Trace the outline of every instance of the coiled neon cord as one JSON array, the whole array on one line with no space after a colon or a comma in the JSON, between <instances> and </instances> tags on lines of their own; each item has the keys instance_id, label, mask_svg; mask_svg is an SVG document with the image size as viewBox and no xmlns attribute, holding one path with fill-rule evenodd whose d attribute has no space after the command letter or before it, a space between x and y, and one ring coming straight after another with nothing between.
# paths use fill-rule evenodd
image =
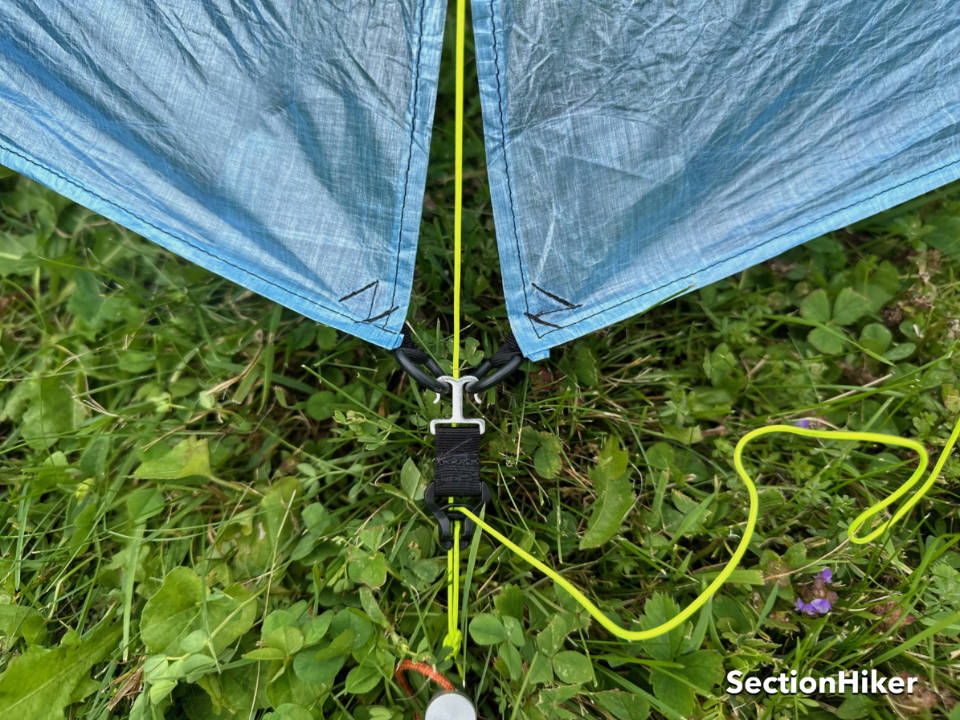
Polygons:
<instances>
[{"instance_id":1,"label":"coiled neon cord","mask_svg":"<svg viewBox=\"0 0 960 720\"><path fill-rule=\"evenodd\" d=\"M906 515L922 498L937 479L960 436L960 418L956 424L933 469L925 481L914 494L896 510L891 518L865 536L857 535L861 527L872 517L904 496L916 483L928 466L929 458L924 446L917 441L890 435L868 432L814 430L785 425L772 425L753 430L741 438L734 451L734 468L748 491L749 507L743 535L732 556L715 579L688 605L671 619L652 628L641 630L632 630L620 626L607 617L584 593L555 570L513 542L480 517L466 508L456 508L460 513L471 520L517 556L547 576L566 591L603 627L615 636L628 641L640 641L650 639L671 631L687 620L709 600L725 583L738 565L748 547L756 525L759 506L756 484L747 472L743 463L743 453L748 444L757 438L768 434L783 433L828 440L845 440L878 443L906 448L916 452L919 458L918 466L908 479L889 496L860 513L848 527L847 534L852 542L862 544L874 540Z\"/></svg>"}]
</instances>

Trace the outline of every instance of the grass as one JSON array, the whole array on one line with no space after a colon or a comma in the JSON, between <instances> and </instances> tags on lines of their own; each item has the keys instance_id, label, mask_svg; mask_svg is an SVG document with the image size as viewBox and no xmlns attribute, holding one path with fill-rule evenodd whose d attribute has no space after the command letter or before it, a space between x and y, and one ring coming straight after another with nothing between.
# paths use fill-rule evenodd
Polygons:
<instances>
[{"instance_id":1,"label":"grass","mask_svg":"<svg viewBox=\"0 0 960 720\"><path fill-rule=\"evenodd\" d=\"M8 718L77 718L410 718L415 708L391 677L395 663L407 657L436 663L445 627L444 559L418 499L432 472L426 423L441 411L399 373L389 354L310 322L180 259L21 177L0 170L0 554L0 707ZM498 497L492 516L511 538L558 566L614 617L652 622L688 602L731 553L747 502L730 464L736 438L761 424L810 417L832 426L903 434L939 449L960 410L960 187L953 186L791 251L783 256L565 347L483 399L488 426L482 471ZM662 641L631 645L613 639L534 571L483 539L463 559L473 569L464 595L467 653L438 667L467 686L485 718L816 718L959 717L960 670L960 463L954 458L926 499L882 540L860 547L846 541L846 527L860 510L892 491L909 473L909 456L887 449L777 437L752 445L747 464L760 477L762 510L755 538L735 578L694 621ZM443 361L451 355L452 80L443 78L410 320L421 342ZM468 364L497 345L505 328L488 191L482 171L467 173L465 307ZM726 696L724 672L828 674L862 667L920 678L913 697ZM823 567L832 568L837 598L830 613L813 619L793 610ZM468 101L465 166L483 168L478 100ZM600 489L631 512L594 515Z\"/></svg>"}]
</instances>

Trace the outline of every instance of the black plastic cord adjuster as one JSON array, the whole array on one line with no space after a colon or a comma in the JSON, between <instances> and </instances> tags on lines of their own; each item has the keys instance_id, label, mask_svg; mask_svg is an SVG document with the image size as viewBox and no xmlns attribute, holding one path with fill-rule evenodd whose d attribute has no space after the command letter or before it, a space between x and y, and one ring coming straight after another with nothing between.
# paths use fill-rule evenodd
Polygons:
<instances>
[{"instance_id":1,"label":"black plastic cord adjuster","mask_svg":"<svg viewBox=\"0 0 960 720\"><path fill-rule=\"evenodd\" d=\"M426 507L436 519L438 526L439 544L445 550L453 549L454 543L452 524L455 520L460 523L459 543L461 550L468 547L473 537L476 527L474 522L465 516L456 512L455 507L465 507L478 516L485 507L491 503L491 494L486 483L480 480L478 487L481 493L478 500L472 504L455 500L443 502L438 501L436 495L437 491L435 482L428 485L424 493L424 502Z\"/></svg>"}]
</instances>

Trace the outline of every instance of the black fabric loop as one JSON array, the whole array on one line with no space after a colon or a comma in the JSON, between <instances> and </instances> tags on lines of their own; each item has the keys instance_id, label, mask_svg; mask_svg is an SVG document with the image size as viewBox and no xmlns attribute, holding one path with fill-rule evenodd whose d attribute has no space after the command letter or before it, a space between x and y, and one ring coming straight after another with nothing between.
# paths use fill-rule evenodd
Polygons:
<instances>
[{"instance_id":1,"label":"black fabric loop","mask_svg":"<svg viewBox=\"0 0 960 720\"><path fill-rule=\"evenodd\" d=\"M411 338L408 333L404 332L403 336L403 340L399 349L403 349L407 357L416 364L423 364L431 358L426 352L419 348Z\"/></svg>"},{"instance_id":2,"label":"black fabric loop","mask_svg":"<svg viewBox=\"0 0 960 720\"><path fill-rule=\"evenodd\" d=\"M404 333L401 345L394 350L394 356L405 372L418 384L435 392L443 394L450 392L450 385L435 379L443 375L443 371L435 360L417 346L406 332ZM423 371L420 366L424 366L429 373Z\"/></svg>"},{"instance_id":3,"label":"black fabric loop","mask_svg":"<svg viewBox=\"0 0 960 720\"><path fill-rule=\"evenodd\" d=\"M514 336L511 332L505 339L503 343L489 359L490 364L494 367L503 367L515 357L521 355L521 351Z\"/></svg>"},{"instance_id":4,"label":"black fabric loop","mask_svg":"<svg viewBox=\"0 0 960 720\"><path fill-rule=\"evenodd\" d=\"M482 484L480 480L479 456L481 436L479 429L474 425L459 427L440 425L436 427L435 489L436 494L439 498L452 497L462 498L471 497L480 497L482 493Z\"/></svg>"}]
</instances>

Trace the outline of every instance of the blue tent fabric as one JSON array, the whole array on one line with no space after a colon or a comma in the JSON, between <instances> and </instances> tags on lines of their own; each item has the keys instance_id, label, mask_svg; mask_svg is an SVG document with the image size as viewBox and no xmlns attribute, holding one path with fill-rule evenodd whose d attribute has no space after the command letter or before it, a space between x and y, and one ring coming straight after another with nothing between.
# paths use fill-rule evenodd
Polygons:
<instances>
[{"instance_id":1,"label":"blue tent fabric","mask_svg":"<svg viewBox=\"0 0 960 720\"><path fill-rule=\"evenodd\" d=\"M507 308L513 331L526 357L542 359L552 347L641 312L660 301L730 275L792 247L960 177L960 4L950 0L740 0L633 2L622 0L473 0L472 8L487 160ZM0 6L0 161L201 265L303 314L390 349L399 345L412 283L446 8L441 0L344 1L236 0L5 0Z\"/></svg>"},{"instance_id":2,"label":"blue tent fabric","mask_svg":"<svg viewBox=\"0 0 960 720\"><path fill-rule=\"evenodd\" d=\"M11 167L187 258L307 316L388 348L399 344L412 282L444 25L444 5L407 0L384 2L235 2L231 0L5 0L0 5L0 164Z\"/></svg>"},{"instance_id":3,"label":"blue tent fabric","mask_svg":"<svg viewBox=\"0 0 960 720\"><path fill-rule=\"evenodd\" d=\"M810 239L876 213L960 177L960 4L952 0L732 0L667 2L488 0L473 4L488 167L507 306L517 340L528 357L543 357L549 348L628 317L670 297L726 277Z\"/></svg>"}]
</instances>

